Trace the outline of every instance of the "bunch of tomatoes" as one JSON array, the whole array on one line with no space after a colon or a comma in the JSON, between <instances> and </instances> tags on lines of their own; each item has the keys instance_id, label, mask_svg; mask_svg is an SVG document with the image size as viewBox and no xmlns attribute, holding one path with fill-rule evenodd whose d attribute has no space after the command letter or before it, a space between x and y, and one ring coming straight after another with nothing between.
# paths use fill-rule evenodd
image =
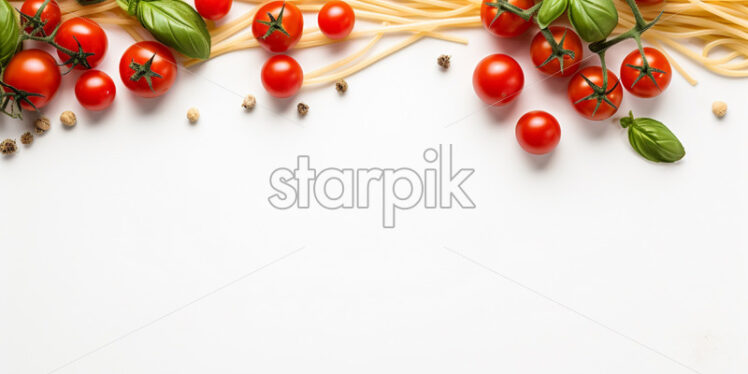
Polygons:
<instances>
[{"instance_id":1,"label":"bunch of tomatoes","mask_svg":"<svg viewBox=\"0 0 748 374\"><path fill-rule=\"evenodd\" d=\"M298 92L303 83L303 70L298 62L294 58L283 54L295 46L302 37L304 25L303 13L296 5L285 1L279 0L269 2L263 5L256 11L252 24L252 32L259 45L267 51L276 54L268 59L261 69L261 80L264 87L270 95L279 98L285 98L293 96ZM351 32L355 24L355 13L351 6L344 1L334 0L325 3L318 13L318 25L322 33L327 37L333 40L345 39ZM195 0L196 9L200 15L207 19L216 20L223 18L231 8L233 0Z\"/></svg>"},{"instance_id":2,"label":"bunch of tomatoes","mask_svg":"<svg viewBox=\"0 0 748 374\"><path fill-rule=\"evenodd\" d=\"M568 27L552 26L539 31L531 41L530 56L535 67L545 74L556 77L570 77L567 91L569 100L577 112L587 119L600 121L609 118L618 110L623 98L623 88L638 97L655 97L668 87L671 77L671 67L664 55L656 49L640 47L627 55L620 67L620 78L613 72L598 66L580 68L584 56L583 43L576 31ZM112 79L104 72L92 69L99 65L106 53L108 44L106 33L96 22L85 18L73 18L61 23L61 11L55 0L26 0L20 10L26 33L54 46L62 63L70 68L88 70L78 77L74 92L82 106L93 111L106 109L114 101L116 90ZM296 59L284 54L300 41L304 26L303 13L294 4L281 0L275 0L260 6L252 21L252 33L260 46L273 54L261 68L261 82L270 95L281 98L294 96L303 84L303 71ZM178 75L176 61L170 49L158 42L146 41L132 44L120 58L119 73L123 84L138 96L159 97L169 90ZM61 77L57 62L48 52L38 49L19 51L8 63L3 73L4 85L28 93L20 104L23 109L32 110L44 107L54 96L60 85ZM513 57L504 54L492 54L480 61L473 72L473 87L478 96L488 105L499 106L508 104L521 94L525 80L522 68ZM529 153L542 154L551 152L559 143L561 130L558 121L547 112L533 111L521 116L516 128L516 136L521 147ZM494 3L484 2L481 8L481 18L485 29L495 36L509 38L521 35L532 26L532 17L522 17L518 12L535 9L535 0L506 0L514 11L501 10ZM352 31L356 18L352 7L344 1L334 0L324 4L317 16L319 28L326 37L335 40L346 38ZM230 11L233 0L195 0L195 7L202 17L212 20L222 19Z\"/></svg>"},{"instance_id":3,"label":"bunch of tomatoes","mask_svg":"<svg viewBox=\"0 0 748 374\"><path fill-rule=\"evenodd\" d=\"M25 33L36 37L29 39L45 41L56 47L60 63L49 53L41 49L29 49L18 52L8 62L2 77L6 91L14 90L27 93L18 104L22 109L31 111L41 109L53 99L60 85L62 76L58 65L67 65L68 69L87 70L78 77L75 87L76 98L84 108L94 111L104 110L113 103L116 93L114 82L107 73L95 69L105 57L108 47L108 38L102 27L90 19L78 17L61 22L61 12L56 0L25 0L20 10ZM119 74L123 84L136 95L148 98L162 96L172 87L177 75L177 62L169 48L156 41L142 41L132 45L122 54L119 65ZM284 53L298 43L302 35L304 22L302 13L298 7L284 1L272 1L262 6L257 12L252 24L252 31L261 47L272 53ZM303 72L299 64L290 56L280 54L270 57L262 68L261 77L263 85L272 96L282 98L292 96L297 93L303 82ZM323 6L318 15L319 28L330 39L343 39L349 35L354 26L355 16L353 9L344 1L330 1ZM199 14L206 19L217 20L227 15L234 0L195 0L195 7ZM79 63L62 50L75 51L86 57L84 63Z\"/></svg>"},{"instance_id":4,"label":"bunch of tomatoes","mask_svg":"<svg viewBox=\"0 0 748 374\"><path fill-rule=\"evenodd\" d=\"M576 111L585 118L598 121L609 118L617 112L623 97L623 87L635 96L649 98L657 96L667 88L671 79L671 67L664 55L657 49L648 47L633 51L625 57L620 69L621 79L608 69L606 81L601 66L591 66L580 69L584 54L582 41L574 30L560 26L551 26L546 30L542 30L535 35L530 44L530 57L536 68L543 73L555 77L571 77L567 90L569 101ZM474 71L473 86L476 93L486 104L494 106L506 105L520 95L524 85L524 76L522 68L513 57L503 54L493 54L480 61ZM551 152L559 143L561 130L558 122L549 112L533 111L521 116L516 127L516 136L521 147L531 154L543 154ZM528 30L533 22L507 11L497 15L497 9L484 2L481 9L481 19L486 30L497 37L516 37ZM534 6L534 0L509 0L509 4L525 10ZM550 43L550 37L555 41L555 46ZM646 61L641 57L643 51Z\"/></svg>"},{"instance_id":5,"label":"bunch of tomatoes","mask_svg":"<svg viewBox=\"0 0 748 374\"><path fill-rule=\"evenodd\" d=\"M272 1L259 8L255 14L252 24L252 32L261 47L272 53L284 53L296 45L302 37L304 22L301 10L293 4L283 1ZM262 67L261 78L264 87L270 95L280 98L290 97L296 94L303 84L303 70L297 61L290 56L279 54L271 57ZM318 24L321 32L327 37L333 40L345 39L351 32L355 23L355 14L351 6L344 1L334 0L325 3L318 13ZM209 2L226 0L197 0Z\"/></svg>"},{"instance_id":6,"label":"bunch of tomatoes","mask_svg":"<svg viewBox=\"0 0 748 374\"><path fill-rule=\"evenodd\" d=\"M37 33L36 37L48 42L57 48L57 54L60 61L70 69L87 70L78 77L75 87L76 98L84 108L93 111L100 111L109 107L115 99L116 87L111 77L104 72L95 69L105 57L108 47L108 38L102 27L92 20L80 17L72 18L61 23L61 14L59 6L54 0L26 0L19 11L25 16L21 20L34 18L43 24L43 28L35 30L27 24L24 31L28 34ZM177 72L176 61L171 51L165 46L157 42L146 41L136 43L129 47L121 57L119 68L120 77L124 85L137 95L144 97L155 97L165 94L175 81ZM38 110L47 105L54 97L61 83L60 67L54 57L42 49L26 49L15 54L8 62L3 72L3 82L16 90L28 92L27 98L19 103L21 108L28 110ZM85 58L85 63L71 63L71 57L64 50L81 51Z\"/></svg>"},{"instance_id":7,"label":"bunch of tomatoes","mask_svg":"<svg viewBox=\"0 0 748 374\"><path fill-rule=\"evenodd\" d=\"M298 92L303 83L303 70L298 62L294 58L283 54L295 46L302 37L304 25L303 13L296 5L285 1L279 0L269 2L263 5L256 11L252 24L252 32L259 45L267 51L276 54L268 59L261 69L261 80L264 87L270 95L279 98L285 98L293 96ZM355 24L355 13L351 6L344 1L334 0L326 2L320 10L317 17L320 30L325 36L333 40L345 39L351 32ZM231 8L233 0L195 0L195 6L198 13L206 19L215 20L223 18Z\"/></svg>"}]
</instances>

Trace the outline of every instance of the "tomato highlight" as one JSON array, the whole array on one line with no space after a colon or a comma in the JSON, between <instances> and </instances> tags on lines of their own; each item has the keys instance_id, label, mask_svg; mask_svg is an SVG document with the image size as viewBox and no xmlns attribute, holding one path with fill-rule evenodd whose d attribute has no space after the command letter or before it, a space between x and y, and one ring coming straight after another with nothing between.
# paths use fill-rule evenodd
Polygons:
<instances>
[{"instance_id":1,"label":"tomato highlight","mask_svg":"<svg viewBox=\"0 0 748 374\"><path fill-rule=\"evenodd\" d=\"M505 105L514 100L520 93L524 85L524 75L522 69L515 59L505 54L494 54L487 57L480 61L474 70L473 79L473 86L476 93L484 103L494 106L500 106Z\"/></svg>"},{"instance_id":2,"label":"tomato highlight","mask_svg":"<svg viewBox=\"0 0 748 374\"><path fill-rule=\"evenodd\" d=\"M301 67L296 60L289 56L285 55L274 55L262 66L261 79L264 87L270 95L279 98L285 98L293 96L298 92L302 85L303 81L303 72Z\"/></svg>"},{"instance_id":3,"label":"tomato highlight","mask_svg":"<svg viewBox=\"0 0 748 374\"><path fill-rule=\"evenodd\" d=\"M604 87L604 81L602 73L602 68L598 66L594 66L581 69L570 81L567 90L569 99L576 111L586 118L599 121L609 118L616 113L622 101L623 95L623 91L616 75L607 69L607 86Z\"/></svg>"},{"instance_id":4,"label":"tomato highlight","mask_svg":"<svg viewBox=\"0 0 748 374\"><path fill-rule=\"evenodd\" d=\"M35 30L40 26L44 36L50 35L61 22L61 11L58 3L54 0L49 0L40 15L40 19L45 24L41 25L29 25L25 27L25 31L30 34L39 36L39 33ZM37 13L44 3L45 0L26 0L22 5L20 12L24 15L30 18L35 17ZM25 24L25 18L22 18L20 23Z\"/></svg>"},{"instance_id":5,"label":"tomato highlight","mask_svg":"<svg viewBox=\"0 0 748 374\"><path fill-rule=\"evenodd\" d=\"M285 52L297 44L301 37L303 32L304 22L302 13L298 7L291 3L284 1L272 1L259 8L255 14L252 24L252 33L260 46L270 52L277 53Z\"/></svg>"},{"instance_id":6,"label":"tomato highlight","mask_svg":"<svg viewBox=\"0 0 748 374\"><path fill-rule=\"evenodd\" d=\"M143 41L134 44L125 51L120 60L119 69L120 77L124 85L133 93L144 98L152 98L164 95L175 82L177 75L177 63L174 56L168 48L160 43L152 41Z\"/></svg>"},{"instance_id":7,"label":"tomato highlight","mask_svg":"<svg viewBox=\"0 0 748 374\"><path fill-rule=\"evenodd\" d=\"M555 117L544 111L532 111L523 115L518 121L515 130L515 134L518 142L522 149L529 153L539 155L550 153L560 143L561 129L559 124Z\"/></svg>"},{"instance_id":8,"label":"tomato highlight","mask_svg":"<svg viewBox=\"0 0 748 374\"><path fill-rule=\"evenodd\" d=\"M45 107L53 98L58 90L61 80L61 74L59 68L55 59L48 53L39 49L30 49L18 52L8 63L3 71L3 82L8 85L18 90L24 91L30 94L26 99L18 103L22 109L33 111ZM11 89L5 87L5 92L11 92Z\"/></svg>"},{"instance_id":9,"label":"tomato highlight","mask_svg":"<svg viewBox=\"0 0 748 374\"><path fill-rule=\"evenodd\" d=\"M108 108L114 100L116 95L116 87L110 76L103 72L98 70L89 70L82 74L77 81L75 87L75 95L80 104L86 109L92 111L101 111Z\"/></svg>"},{"instance_id":10,"label":"tomato highlight","mask_svg":"<svg viewBox=\"0 0 748 374\"><path fill-rule=\"evenodd\" d=\"M638 49L633 51L625 57L622 64L620 73L623 86L631 93L636 96L646 98L651 98L657 96L661 93L669 86L672 76L672 72L670 64L664 54L655 48L646 47L643 48L646 58L646 64Z\"/></svg>"},{"instance_id":11,"label":"tomato highlight","mask_svg":"<svg viewBox=\"0 0 748 374\"><path fill-rule=\"evenodd\" d=\"M511 12L502 10L499 12L501 5L498 1L494 2L487 0L481 4L481 20L485 29L495 36L504 37L515 37L523 33L530 28L533 22L524 19L518 15ZM533 0L508 0L509 4L523 10L531 9L535 4Z\"/></svg>"},{"instance_id":12,"label":"tomato highlight","mask_svg":"<svg viewBox=\"0 0 748 374\"><path fill-rule=\"evenodd\" d=\"M331 39L338 40L346 38L351 32L355 24L355 16L353 8L347 3L343 1L335 0L326 2L318 13L318 25L322 33Z\"/></svg>"},{"instance_id":13,"label":"tomato highlight","mask_svg":"<svg viewBox=\"0 0 748 374\"><path fill-rule=\"evenodd\" d=\"M71 51L79 51L80 48L83 52L91 54L85 58L85 64L76 64L73 68L79 70L89 69L98 66L103 59L108 49L108 39L105 32L98 23L86 18L80 17L76 17L63 22L60 26L54 39L55 43ZM69 67L71 66L71 56L61 50L57 49L57 53L59 58Z\"/></svg>"},{"instance_id":14,"label":"tomato highlight","mask_svg":"<svg viewBox=\"0 0 748 374\"><path fill-rule=\"evenodd\" d=\"M580 38L574 31L565 27L553 26L548 29L557 44L555 49L544 36L542 31L537 33L532 40L530 49L532 62L538 70L548 75L569 76L573 75L579 68L584 55L584 49Z\"/></svg>"},{"instance_id":15,"label":"tomato highlight","mask_svg":"<svg viewBox=\"0 0 748 374\"><path fill-rule=\"evenodd\" d=\"M230 11L232 6L233 0L195 0L195 7L197 11L202 17L207 19L216 21L221 19L227 15Z\"/></svg>"}]
</instances>

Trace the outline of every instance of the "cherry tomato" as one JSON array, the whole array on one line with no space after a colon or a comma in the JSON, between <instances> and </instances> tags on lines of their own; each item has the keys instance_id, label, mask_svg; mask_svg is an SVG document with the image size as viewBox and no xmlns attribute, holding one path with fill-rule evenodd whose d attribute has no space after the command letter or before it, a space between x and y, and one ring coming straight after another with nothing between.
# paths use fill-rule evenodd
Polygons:
<instances>
[{"instance_id":1,"label":"cherry tomato","mask_svg":"<svg viewBox=\"0 0 748 374\"><path fill-rule=\"evenodd\" d=\"M61 80L61 75L56 60L47 52L37 49L31 49L18 52L7 64L3 73L3 81L7 84L19 90L42 95L28 97L28 99L37 109L41 109L51 101L59 88ZM26 110L34 110L34 107L21 100L21 107ZM5 92L12 91L6 87Z\"/></svg>"},{"instance_id":2,"label":"cherry tomato","mask_svg":"<svg viewBox=\"0 0 748 374\"><path fill-rule=\"evenodd\" d=\"M254 36L260 45L265 49L271 52L277 53L284 52L296 45L300 39L302 35L304 23L301 11L294 4L283 1L272 1L262 6L256 13L252 25L252 31Z\"/></svg>"},{"instance_id":3,"label":"cherry tomato","mask_svg":"<svg viewBox=\"0 0 748 374\"><path fill-rule=\"evenodd\" d=\"M262 68L261 77L263 85L270 95L280 98L286 98L295 95L301 87L303 82L303 72L301 66L291 57L284 55L274 55L266 62Z\"/></svg>"},{"instance_id":4,"label":"cherry tomato","mask_svg":"<svg viewBox=\"0 0 748 374\"><path fill-rule=\"evenodd\" d=\"M120 60L119 69L121 79L125 86L138 96L149 98L157 97L166 93L172 86L177 76L177 65L173 54L167 47L160 43L152 41L142 41L132 45L125 51Z\"/></svg>"},{"instance_id":5,"label":"cherry tomato","mask_svg":"<svg viewBox=\"0 0 748 374\"><path fill-rule=\"evenodd\" d=\"M610 103L603 100L598 102L596 98L585 99L594 93L593 87L589 85L583 76L598 87L602 87L603 83L602 68L598 66L585 67L580 71L570 80L568 88L568 96L575 109L583 116L592 120L603 120L611 117L618 109L621 103L623 96L623 91L616 75L609 70L607 72L608 79L607 90L605 96Z\"/></svg>"},{"instance_id":6,"label":"cherry tomato","mask_svg":"<svg viewBox=\"0 0 748 374\"><path fill-rule=\"evenodd\" d=\"M203 17L210 20L218 20L222 18L228 14L232 6L233 0L194 0L195 6L198 13Z\"/></svg>"},{"instance_id":7,"label":"cherry tomato","mask_svg":"<svg viewBox=\"0 0 748 374\"><path fill-rule=\"evenodd\" d=\"M583 58L583 45L578 35L572 30L568 28L559 26L551 26L549 30L560 47L572 53L574 57L569 56L568 54L553 56L553 50L550 43L546 39L540 31L536 34L531 43L531 58L533 63L537 69L546 74L550 75L569 76L574 74L579 69L579 65ZM564 70L562 72L559 58L562 56ZM563 45L560 44L563 38Z\"/></svg>"},{"instance_id":8,"label":"cherry tomato","mask_svg":"<svg viewBox=\"0 0 748 374\"><path fill-rule=\"evenodd\" d=\"M329 38L335 40L343 39L349 35L353 28L355 23L355 16L354 11L350 5L344 1L334 0L325 3L318 14L318 24L321 31Z\"/></svg>"},{"instance_id":9,"label":"cherry tomato","mask_svg":"<svg viewBox=\"0 0 748 374\"><path fill-rule=\"evenodd\" d=\"M494 6L495 0L487 0L482 3L481 8L481 19L484 26L488 31L494 35L502 37L515 37L525 32L531 25L531 21L526 21L517 15L507 11L505 11L497 17L498 8ZM509 0L508 3L522 9L528 9L535 5L534 0Z\"/></svg>"},{"instance_id":10,"label":"cherry tomato","mask_svg":"<svg viewBox=\"0 0 748 374\"><path fill-rule=\"evenodd\" d=\"M60 23L61 19L61 11L58 4L55 0L50 0L49 2L42 11L40 17L44 23L43 30L45 36L51 34ZM34 17L44 2L44 0L25 0L22 6L20 12L30 17ZM31 33L34 28L29 26L25 29L27 33ZM24 21L22 18L21 20L22 24ZM37 32L35 35L39 35Z\"/></svg>"},{"instance_id":11,"label":"cherry tomato","mask_svg":"<svg viewBox=\"0 0 748 374\"><path fill-rule=\"evenodd\" d=\"M480 61L474 71L473 78L473 87L478 96L487 104L495 106L499 106L507 104L516 98L522 90L524 83L524 74L519 64L510 56L503 54L493 54Z\"/></svg>"},{"instance_id":12,"label":"cherry tomato","mask_svg":"<svg viewBox=\"0 0 748 374\"><path fill-rule=\"evenodd\" d=\"M552 151L559 143L561 134L561 130L558 121L550 114L544 111L532 111L523 115L519 120L516 126L515 132L519 145L527 152L533 154L546 154Z\"/></svg>"},{"instance_id":13,"label":"cherry tomato","mask_svg":"<svg viewBox=\"0 0 748 374\"><path fill-rule=\"evenodd\" d=\"M651 78L646 74L642 75L643 59L638 49L633 51L625 57L621 66L620 74L622 83L627 90L636 96L645 98L649 98L657 96L669 86L672 77L672 73L670 64L664 55L659 50L645 46L644 51L649 67L649 71Z\"/></svg>"},{"instance_id":14,"label":"cherry tomato","mask_svg":"<svg viewBox=\"0 0 748 374\"><path fill-rule=\"evenodd\" d=\"M78 51L79 47L78 42L85 53L93 53L93 55L87 57L86 60L90 68L96 67L103 59L106 53L108 46L108 40L105 32L97 23L89 19L80 17L76 17L63 22L58 31L54 39L57 44L72 51ZM69 55L59 50L57 52L58 56L64 63L70 59ZM83 70L87 68L78 63L74 69ZM71 65L67 64L68 68Z\"/></svg>"},{"instance_id":15,"label":"cherry tomato","mask_svg":"<svg viewBox=\"0 0 748 374\"><path fill-rule=\"evenodd\" d=\"M86 109L92 111L100 111L108 108L115 99L116 89L114 82L106 73L98 70L89 70L81 75L77 81L75 87L75 95L80 104Z\"/></svg>"}]
</instances>

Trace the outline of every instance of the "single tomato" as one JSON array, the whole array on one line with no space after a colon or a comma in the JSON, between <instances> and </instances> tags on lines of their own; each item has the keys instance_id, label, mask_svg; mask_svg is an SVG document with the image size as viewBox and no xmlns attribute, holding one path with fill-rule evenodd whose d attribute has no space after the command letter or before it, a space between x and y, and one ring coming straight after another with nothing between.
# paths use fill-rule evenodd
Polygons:
<instances>
[{"instance_id":1,"label":"single tomato","mask_svg":"<svg viewBox=\"0 0 748 374\"><path fill-rule=\"evenodd\" d=\"M531 59L536 68L542 72L549 75L569 76L573 74L578 70L584 54L581 40L577 34L572 30L568 28L559 26L551 26L549 30L560 49L555 51L542 32L538 32L534 37L531 43Z\"/></svg>"},{"instance_id":2,"label":"single tomato","mask_svg":"<svg viewBox=\"0 0 748 374\"><path fill-rule=\"evenodd\" d=\"M147 98L157 97L163 95L171 88L177 77L177 64L173 54L167 47L160 43L153 41L142 41L134 44L125 51L120 60L119 71L123 84L136 95Z\"/></svg>"},{"instance_id":3,"label":"single tomato","mask_svg":"<svg viewBox=\"0 0 748 374\"><path fill-rule=\"evenodd\" d=\"M481 19L484 26L488 31L494 35L502 37L515 37L525 32L533 23L529 20L525 20L516 14L506 11L504 11L497 16L499 8L496 0L485 0L481 6ZM528 9L535 5L534 0L508 0L508 3L521 9Z\"/></svg>"},{"instance_id":4,"label":"single tomato","mask_svg":"<svg viewBox=\"0 0 748 374\"><path fill-rule=\"evenodd\" d=\"M355 14L353 9L347 2L336 0L325 2L318 14L318 25L322 33L331 39L336 40L342 39L348 36L351 32L355 23Z\"/></svg>"},{"instance_id":5,"label":"single tomato","mask_svg":"<svg viewBox=\"0 0 748 374\"><path fill-rule=\"evenodd\" d=\"M93 54L85 58L86 64L78 63L75 64L75 69L83 70L96 67L103 59L106 53L108 46L108 40L105 32L100 25L89 19L80 17L76 17L63 22L60 26L54 40L59 45L71 51L79 51L79 45L85 53ZM63 52L58 49L57 53L62 62L69 67L71 66L71 56Z\"/></svg>"},{"instance_id":6,"label":"single tomato","mask_svg":"<svg viewBox=\"0 0 748 374\"><path fill-rule=\"evenodd\" d=\"M3 82L19 90L42 96L30 96L27 98L32 104L21 100L20 105L23 109L28 110L40 109L47 105L54 97L60 85L61 79L60 71L56 61L49 53L38 49L21 50L9 60L3 72ZM5 88L5 92L11 92L10 88Z\"/></svg>"},{"instance_id":7,"label":"single tomato","mask_svg":"<svg viewBox=\"0 0 748 374\"><path fill-rule=\"evenodd\" d=\"M591 120L603 120L609 118L616 113L622 101L623 95L623 91L616 75L607 69L608 80L606 89L603 88L603 81L602 68L598 66L591 66L581 70L570 80L567 92L570 101L579 114Z\"/></svg>"},{"instance_id":8,"label":"single tomato","mask_svg":"<svg viewBox=\"0 0 748 374\"><path fill-rule=\"evenodd\" d=\"M75 87L75 95L80 104L86 109L92 111L100 111L109 107L115 99L116 93L116 87L111 77L102 71L96 70L89 70L82 74L77 81Z\"/></svg>"},{"instance_id":9,"label":"single tomato","mask_svg":"<svg viewBox=\"0 0 748 374\"><path fill-rule=\"evenodd\" d=\"M284 52L296 45L300 39L302 35L304 23L302 13L298 7L291 3L284 1L272 1L262 6L255 14L252 24L252 32L261 47L271 52L276 53Z\"/></svg>"},{"instance_id":10,"label":"single tomato","mask_svg":"<svg viewBox=\"0 0 748 374\"><path fill-rule=\"evenodd\" d=\"M218 20L222 18L228 14L232 6L233 0L194 0L195 6L198 13L203 17L210 20Z\"/></svg>"},{"instance_id":11,"label":"single tomato","mask_svg":"<svg viewBox=\"0 0 748 374\"><path fill-rule=\"evenodd\" d=\"M49 0L49 1L41 12L40 14L40 18L43 23L42 29L44 33L44 36L50 35L60 23L61 19L61 11L58 3L54 0ZM19 12L29 17L34 17L42 6L45 0L25 0ZM34 28L33 26L29 26L24 29L28 33L32 33ZM22 24L26 21L21 17L21 22ZM33 34L39 36L38 32Z\"/></svg>"},{"instance_id":12,"label":"single tomato","mask_svg":"<svg viewBox=\"0 0 748 374\"><path fill-rule=\"evenodd\" d=\"M505 105L515 99L520 93L524 85L524 74L519 64L510 56L503 54L493 54L481 60L474 70L473 79L473 87L478 96L487 104L495 106Z\"/></svg>"},{"instance_id":13,"label":"single tomato","mask_svg":"<svg viewBox=\"0 0 748 374\"><path fill-rule=\"evenodd\" d=\"M301 87L303 82L303 72L301 67L296 60L289 56L285 55L274 55L262 66L261 79L264 87L272 97L285 98L295 95Z\"/></svg>"},{"instance_id":14,"label":"single tomato","mask_svg":"<svg viewBox=\"0 0 748 374\"><path fill-rule=\"evenodd\" d=\"M561 129L557 120L550 114L544 111L532 111L523 115L519 120L516 126L515 132L518 143L526 152L533 154L545 154L550 152L559 144L561 133Z\"/></svg>"},{"instance_id":15,"label":"single tomato","mask_svg":"<svg viewBox=\"0 0 748 374\"><path fill-rule=\"evenodd\" d=\"M671 80L672 74L671 66L667 59L659 50L649 47L645 47L644 50L648 65L648 69L643 67L644 61L638 49L633 51L625 57L622 64L620 73L623 86L634 95L639 97L648 98L657 96L669 86Z\"/></svg>"}]
</instances>

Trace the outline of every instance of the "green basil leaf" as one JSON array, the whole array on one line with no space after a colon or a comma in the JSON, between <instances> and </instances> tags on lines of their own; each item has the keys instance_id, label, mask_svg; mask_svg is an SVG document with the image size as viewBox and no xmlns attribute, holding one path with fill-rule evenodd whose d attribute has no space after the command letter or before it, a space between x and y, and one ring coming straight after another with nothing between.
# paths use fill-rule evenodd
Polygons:
<instances>
[{"instance_id":1,"label":"green basil leaf","mask_svg":"<svg viewBox=\"0 0 748 374\"><path fill-rule=\"evenodd\" d=\"M123 10L127 12L129 7L129 3L128 0L116 0L117 5Z\"/></svg>"},{"instance_id":2,"label":"green basil leaf","mask_svg":"<svg viewBox=\"0 0 748 374\"><path fill-rule=\"evenodd\" d=\"M630 144L640 155L649 160L655 162L664 162L671 163L680 160L685 156L685 152L684 148L678 139L665 125L660 122L650 118L635 118L631 115L620 120L621 124L624 128L628 127L628 135Z\"/></svg>"},{"instance_id":3,"label":"green basil leaf","mask_svg":"<svg viewBox=\"0 0 748 374\"><path fill-rule=\"evenodd\" d=\"M572 24L582 39L588 42L595 42L607 38L617 25L618 21L618 14L615 5L612 0L570 0L568 15L570 23Z\"/></svg>"},{"instance_id":4,"label":"green basil leaf","mask_svg":"<svg viewBox=\"0 0 748 374\"><path fill-rule=\"evenodd\" d=\"M18 17L15 11L8 1L4 0L0 0L0 65L2 65L8 61L15 54L18 49L19 43L20 30Z\"/></svg>"},{"instance_id":5,"label":"green basil leaf","mask_svg":"<svg viewBox=\"0 0 748 374\"><path fill-rule=\"evenodd\" d=\"M538 25L541 29L546 28L566 11L570 0L544 0L541 6L537 15L537 21Z\"/></svg>"},{"instance_id":6,"label":"green basil leaf","mask_svg":"<svg viewBox=\"0 0 748 374\"><path fill-rule=\"evenodd\" d=\"M139 0L134 13L142 25L159 41L173 48L177 51L189 57L205 59L210 56L211 40L204 20L191 6L180 0Z\"/></svg>"}]
</instances>

